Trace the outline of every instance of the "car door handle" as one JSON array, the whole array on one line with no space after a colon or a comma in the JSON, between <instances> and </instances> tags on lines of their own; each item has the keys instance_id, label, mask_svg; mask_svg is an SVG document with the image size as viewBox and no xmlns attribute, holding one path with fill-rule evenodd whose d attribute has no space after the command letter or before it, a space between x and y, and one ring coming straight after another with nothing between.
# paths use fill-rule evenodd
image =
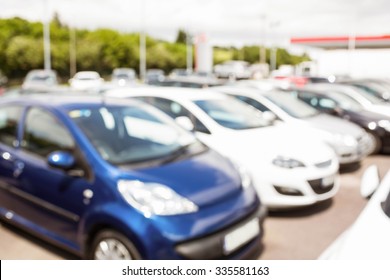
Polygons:
<instances>
[{"instance_id":1,"label":"car door handle","mask_svg":"<svg viewBox=\"0 0 390 280\"><path fill-rule=\"evenodd\" d=\"M25 165L23 162L19 161L16 161L14 165L14 169L13 174L14 178L18 178L21 174L23 172Z\"/></svg>"}]
</instances>

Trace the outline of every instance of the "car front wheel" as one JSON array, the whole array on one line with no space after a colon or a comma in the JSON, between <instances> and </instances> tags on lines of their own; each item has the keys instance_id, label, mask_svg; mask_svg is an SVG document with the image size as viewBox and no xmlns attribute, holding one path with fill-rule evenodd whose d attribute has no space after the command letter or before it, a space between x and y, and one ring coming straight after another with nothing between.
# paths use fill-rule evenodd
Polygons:
<instances>
[{"instance_id":1,"label":"car front wheel","mask_svg":"<svg viewBox=\"0 0 390 280\"><path fill-rule=\"evenodd\" d=\"M89 256L90 259L101 260L124 260L141 259L140 255L131 241L121 233L111 230L104 230L97 234L92 244Z\"/></svg>"},{"instance_id":2,"label":"car front wheel","mask_svg":"<svg viewBox=\"0 0 390 280\"><path fill-rule=\"evenodd\" d=\"M376 135L371 132L368 132L369 137L372 139L373 145L372 149L371 149L369 154L375 154L379 153L382 147L382 143L380 138Z\"/></svg>"}]
</instances>

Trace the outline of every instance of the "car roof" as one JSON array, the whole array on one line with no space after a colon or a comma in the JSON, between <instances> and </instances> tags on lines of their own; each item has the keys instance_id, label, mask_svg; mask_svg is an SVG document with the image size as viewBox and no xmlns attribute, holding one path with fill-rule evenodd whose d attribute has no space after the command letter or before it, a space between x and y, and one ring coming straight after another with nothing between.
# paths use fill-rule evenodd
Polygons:
<instances>
[{"instance_id":1,"label":"car roof","mask_svg":"<svg viewBox=\"0 0 390 280\"><path fill-rule=\"evenodd\" d=\"M78 76L76 77L81 76L100 76L100 74L96 71L80 71L76 73L75 76L75 77Z\"/></svg>"},{"instance_id":2,"label":"car roof","mask_svg":"<svg viewBox=\"0 0 390 280\"><path fill-rule=\"evenodd\" d=\"M327 94L328 91L340 92L348 94L348 93L355 94L356 94L356 90L353 86L346 84L320 83L318 84L309 84L302 88L302 90L313 91L315 91L321 93Z\"/></svg>"},{"instance_id":3,"label":"car roof","mask_svg":"<svg viewBox=\"0 0 390 280\"><path fill-rule=\"evenodd\" d=\"M119 105L123 106L124 105L140 105L141 103L135 100L128 100L124 101L116 98L108 98L103 95L99 95L87 94L89 95L75 94L70 92L68 93L60 93L52 94L48 93L42 94L24 94L14 95L0 99L0 104L15 104L30 105L41 106L49 108L55 108L59 107L63 108L70 107L75 107L79 105L85 104L92 105L100 104Z\"/></svg>"},{"instance_id":4,"label":"car roof","mask_svg":"<svg viewBox=\"0 0 390 280\"><path fill-rule=\"evenodd\" d=\"M221 92L233 94L237 94L241 95L252 96L260 95L264 92L262 92L257 89L252 88L248 87L242 87L233 85L229 86L230 85L225 85L223 86L217 86L212 88L216 90L216 91Z\"/></svg>"},{"instance_id":5,"label":"car roof","mask_svg":"<svg viewBox=\"0 0 390 280\"><path fill-rule=\"evenodd\" d=\"M182 100L191 100L191 101L203 99L217 99L228 98L221 93L208 89L179 88L177 87L141 87L143 88L121 89L116 89L108 91L107 94L108 96L117 97L121 97L144 96L149 96L160 97L169 99Z\"/></svg>"},{"instance_id":6,"label":"car roof","mask_svg":"<svg viewBox=\"0 0 390 280\"><path fill-rule=\"evenodd\" d=\"M271 95L277 93L283 93L284 91L280 89L274 89L267 91L262 91L258 89L247 87L236 86L232 85L234 86L225 86L213 87L216 91L234 95L242 95L256 99L263 98L269 95Z\"/></svg>"}]
</instances>

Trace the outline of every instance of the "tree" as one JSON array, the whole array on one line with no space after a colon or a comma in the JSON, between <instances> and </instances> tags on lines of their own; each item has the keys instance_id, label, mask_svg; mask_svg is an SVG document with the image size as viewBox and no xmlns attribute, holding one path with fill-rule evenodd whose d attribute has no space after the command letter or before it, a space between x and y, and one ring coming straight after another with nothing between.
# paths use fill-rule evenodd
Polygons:
<instances>
[{"instance_id":1,"label":"tree","mask_svg":"<svg viewBox=\"0 0 390 280\"><path fill-rule=\"evenodd\" d=\"M6 61L8 68L8 72L13 76L17 77L21 77L25 75L30 69L43 68L43 47L42 40L31 38L27 36L15 36L10 42L6 51Z\"/></svg>"},{"instance_id":2,"label":"tree","mask_svg":"<svg viewBox=\"0 0 390 280\"><path fill-rule=\"evenodd\" d=\"M92 31L81 29L76 29L76 36L77 70L95 70L104 75L111 73L114 68L121 67L130 67L138 70L139 62L139 34L125 34L109 29L100 29ZM0 68L10 79L23 77L30 69L43 68L43 26L41 22L30 22L20 18L12 18L10 19L0 19ZM147 62L147 68L162 68L166 73L175 68L186 68L186 41L187 33L180 28L177 35L176 42L172 43L156 39L146 36ZM69 28L60 21L60 16L56 12L50 25L51 33L51 47L52 67L63 77L67 77L69 73ZM246 46L241 48L227 47L215 47L213 60L215 64L234 59L244 60L250 63L257 63L259 59L259 46ZM277 64L296 64L309 59L307 55L299 56L292 55L283 49L278 49L277 56ZM269 49L267 56L269 61Z\"/></svg>"},{"instance_id":3,"label":"tree","mask_svg":"<svg viewBox=\"0 0 390 280\"><path fill-rule=\"evenodd\" d=\"M187 34L184 30L180 29L179 29L176 39L176 41L174 42L181 44L186 44L187 38Z\"/></svg>"}]
</instances>

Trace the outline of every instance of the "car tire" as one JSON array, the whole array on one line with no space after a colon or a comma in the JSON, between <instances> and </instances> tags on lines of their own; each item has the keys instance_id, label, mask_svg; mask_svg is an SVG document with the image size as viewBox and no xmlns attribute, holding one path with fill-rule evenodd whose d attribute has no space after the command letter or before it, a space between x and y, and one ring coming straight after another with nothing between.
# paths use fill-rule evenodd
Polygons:
<instances>
[{"instance_id":1,"label":"car tire","mask_svg":"<svg viewBox=\"0 0 390 280\"><path fill-rule=\"evenodd\" d=\"M96 260L138 260L142 259L141 256L135 246L127 237L120 233L114 230L103 230L98 233L93 240L92 244L89 251L88 258Z\"/></svg>"},{"instance_id":2,"label":"car tire","mask_svg":"<svg viewBox=\"0 0 390 280\"><path fill-rule=\"evenodd\" d=\"M374 144L372 149L371 150L369 154L370 155L376 154L380 152L382 147L382 142L380 138L378 136L371 132L368 132L369 137L371 138Z\"/></svg>"}]
</instances>

